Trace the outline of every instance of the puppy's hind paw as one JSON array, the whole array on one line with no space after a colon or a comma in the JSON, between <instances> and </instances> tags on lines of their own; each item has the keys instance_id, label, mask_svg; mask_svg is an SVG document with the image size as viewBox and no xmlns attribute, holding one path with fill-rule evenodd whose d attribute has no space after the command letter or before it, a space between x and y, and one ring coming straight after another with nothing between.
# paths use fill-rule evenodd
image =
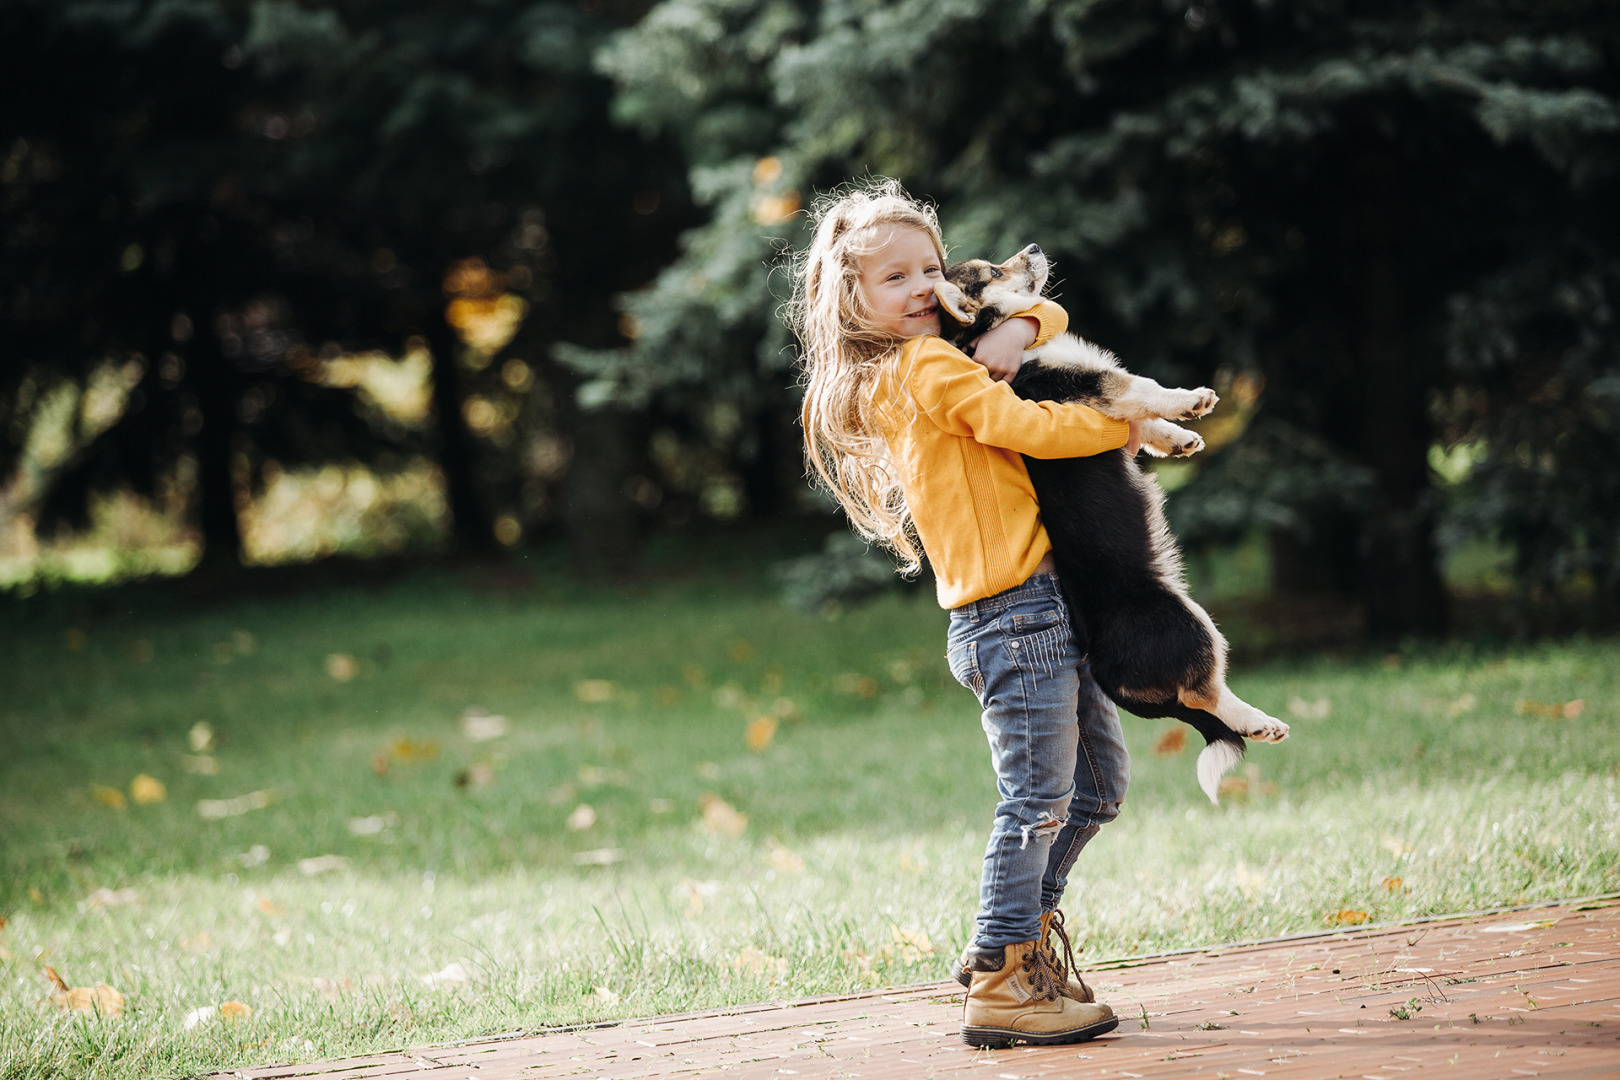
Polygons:
<instances>
[{"instance_id":1,"label":"puppy's hind paw","mask_svg":"<svg viewBox=\"0 0 1620 1080\"><path fill-rule=\"evenodd\" d=\"M1264 720L1252 730L1245 733L1248 737L1257 741L1272 743L1280 742L1287 738L1290 732L1289 724L1263 714Z\"/></svg>"},{"instance_id":2,"label":"puppy's hind paw","mask_svg":"<svg viewBox=\"0 0 1620 1080\"><path fill-rule=\"evenodd\" d=\"M1205 445L1203 438L1196 434L1190 434L1190 438L1179 439L1171 444L1168 456L1174 458L1188 457L1201 451Z\"/></svg>"},{"instance_id":3,"label":"puppy's hind paw","mask_svg":"<svg viewBox=\"0 0 1620 1080\"><path fill-rule=\"evenodd\" d=\"M1218 395L1211 389L1207 387L1203 387L1184 392L1189 396L1189 402L1176 418L1181 419L1194 419L1206 415L1214 409L1219 400Z\"/></svg>"}]
</instances>

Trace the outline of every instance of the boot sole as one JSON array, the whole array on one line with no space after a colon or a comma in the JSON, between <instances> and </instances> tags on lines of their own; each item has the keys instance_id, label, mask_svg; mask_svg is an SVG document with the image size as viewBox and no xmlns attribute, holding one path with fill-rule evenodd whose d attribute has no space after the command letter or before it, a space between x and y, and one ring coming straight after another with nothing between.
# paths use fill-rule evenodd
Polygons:
<instances>
[{"instance_id":1,"label":"boot sole","mask_svg":"<svg viewBox=\"0 0 1620 1080\"><path fill-rule=\"evenodd\" d=\"M1011 1047L1016 1044L1041 1045L1061 1045L1087 1041L1114 1030L1120 1021L1116 1015L1084 1027L1065 1031L1049 1033L1035 1033L1018 1030L965 1024L961 1026L961 1036L964 1042L974 1047L995 1048Z\"/></svg>"}]
</instances>

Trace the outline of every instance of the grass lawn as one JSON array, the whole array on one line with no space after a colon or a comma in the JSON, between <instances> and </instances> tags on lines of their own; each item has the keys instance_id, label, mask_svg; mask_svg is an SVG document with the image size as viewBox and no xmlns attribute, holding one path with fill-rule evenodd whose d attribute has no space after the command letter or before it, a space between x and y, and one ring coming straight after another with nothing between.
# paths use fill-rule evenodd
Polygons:
<instances>
[{"instance_id":1,"label":"grass lawn","mask_svg":"<svg viewBox=\"0 0 1620 1080\"><path fill-rule=\"evenodd\" d=\"M938 978L969 932L993 788L974 701L950 680L942 661L944 617L927 595L890 596L827 621L786 610L760 575L740 572L592 587L549 572L529 584L472 571L428 571L378 586L350 585L184 609L179 603L108 601L96 617L41 600L0 611L0 1077L170 1077L253 1063L317 1059L421 1042ZM1219 808L1204 800L1193 779L1194 750L1155 752L1171 724L1126 718L1136 772L1125 812L1082 856L1064 907L1090 959L1215 942L1620 889L1620 668L1612 639L1489 651L1456 646L1406 654L1272 663L1234 672L1237 692L1295 725L1286 744L1254 747ZM120 1018L56 1009L45 964L75 987L113 986L127 1002Z\"/></svg>"}]
</instances>

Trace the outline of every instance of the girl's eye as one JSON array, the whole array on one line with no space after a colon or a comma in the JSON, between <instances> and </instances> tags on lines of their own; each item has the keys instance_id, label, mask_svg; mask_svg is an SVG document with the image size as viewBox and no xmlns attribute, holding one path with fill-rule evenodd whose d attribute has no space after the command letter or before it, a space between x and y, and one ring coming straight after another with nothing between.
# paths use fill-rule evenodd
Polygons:
<instances>
[{"instance_id":1,"label":"girl's eye","mask_svg":"<svg viewBox=\"0 0 1620 1080\"><path fill-rule=\"evenodd\" d=\"M1003 275L999 269L992 268L991 273L992 278L1000 279Z\"/></svg>"}]
</instances>

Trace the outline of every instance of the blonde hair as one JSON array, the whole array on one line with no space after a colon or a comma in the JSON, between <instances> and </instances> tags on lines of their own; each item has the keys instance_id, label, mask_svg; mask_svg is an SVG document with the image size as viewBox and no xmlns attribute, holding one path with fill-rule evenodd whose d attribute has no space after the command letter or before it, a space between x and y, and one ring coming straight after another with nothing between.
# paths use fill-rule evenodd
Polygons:
<instances>
[{"instance_id":1,"label":"blonde hair","mask_svg":"<svg viewBox=\"0 0 1620 1080\"><path fill-rule=\"evenodd\" d=\"M914 228L929 236L943 265L945 254L935 209L910 197L896 180L880 180L854 186L817 201L810 211L816 226L812 243L796 262L789 318L800 342L805 394L801 417L805 435L808 472L838 500L858 534L891 549L901 560L901 573L911 574L920 569L922 555L902 486L902 470L883 434L898 426L891 398L899 383L895 369L904 339L878 327L861 279L862 261L878 249L889 227Z\"/></svg>"}]
</instances>

